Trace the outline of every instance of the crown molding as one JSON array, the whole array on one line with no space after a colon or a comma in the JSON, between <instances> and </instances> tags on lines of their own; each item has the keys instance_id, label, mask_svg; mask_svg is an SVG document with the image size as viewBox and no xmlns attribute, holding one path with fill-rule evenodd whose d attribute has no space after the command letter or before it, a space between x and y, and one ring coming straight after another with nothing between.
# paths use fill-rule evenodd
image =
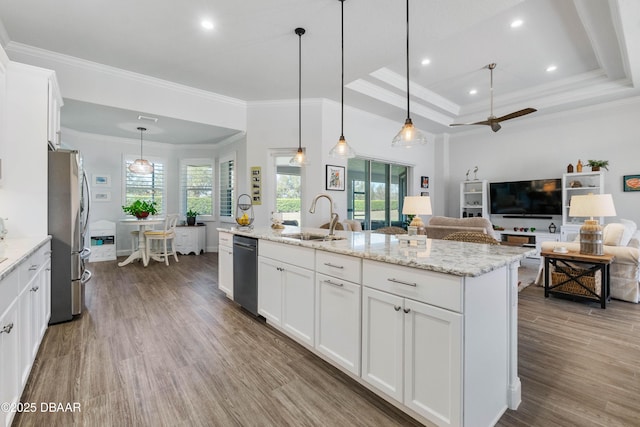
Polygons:
<instances>
[{"instance_id":1,"label":"crown molding","mask_svg":"<svg viewBox=\"0 0 640 427\"><path fill-rule=\"evenodd\" d=\"M241 107L246 107L246 101L222 95L154 77L121 69L63 54L15 42L9 42L6 47L6 50L9 55L16 54L42 59L47 61L54 62L89 71L100 73L114 77L146 84L160 88L175 91L213 101Z\"/></svg>"}]
</instances>

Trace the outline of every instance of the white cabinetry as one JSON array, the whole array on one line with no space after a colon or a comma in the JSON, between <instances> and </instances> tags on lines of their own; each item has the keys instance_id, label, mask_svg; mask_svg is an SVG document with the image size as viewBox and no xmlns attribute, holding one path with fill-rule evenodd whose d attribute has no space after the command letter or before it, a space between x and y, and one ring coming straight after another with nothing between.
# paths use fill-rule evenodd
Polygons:
<instances>
[{"instance_id":1,"label":"white cabinetry","mask_svg":"<svg viewBox=\"0 0 640 427\"><path fill-rule=\"evenodd\" d=\"M0 402L9 404L12 409L18 401L25 386L39 347L47 327L50 316L50 244L48 240L19 264L0 281ZM11 424L15 411L1 411L0 425L7 426Z\"/></svg>"},{"instance_id":2,"label":"white cabinetry","mask_svg":"<svg viewBox=\"0 0 640 427\"><path fill-rule=\"evenodd\" d=\"M474 180L472 181L464 181L460 183L460 217L489 217L488 192L488 180Z\"/></svg>"},{"instance_id":3,"label":"white cabinetry","mask_svg":"<svg viewBox=\"0 0 640 427\"><path fill-rule=\"evenodd\" d=\"M180 226L176 227L176 235L175 239L176 251L184 255L190 254L192 252L198 255L206 249L206 225L199 225L197 226Z\"/></svg>"},{"instance_id":4,"label":"white cabinetry","mask_svg":"<svg viewBox=\"0 0 640 427\"><path fill-rule=\"evenodd\" d=\"M218 261L218 286L220 290L226 293L227 297L233 300L233 236L231 233L219 232Z\"/></svg>"},{"instance_id":5,"label":"white cabinetry","mask_svg":"<svg viewBox=\"0 0 640 427\"><path fill-rule=\"evenodd\" d=\"M116 224L110 221L103 220L90 224L91 252L89 259L89 262L109 261L117 259L116 248Z\"/></svg>"},{"instance_id":6,"label":"white cabinetry","mask_svg":"<svg viewBox=\"0 0 640 427\"><path fill-rule=\"evenodd\" d=\"M281 328L293 338L300 342L313 347L315 342L314 337L315 274L313 270L315 255L315 250L277 243L262 240L259 245L258 271L259 275L258 294L258 313L263 316L273 325ZM297 265L291 264L292 260Z\"/></svg>"},{"instance_id":7,"label":"white cabinetry","mask_svg":"<svg viewBox=\"0 0 640 427\"><path fill-rule=\"evenodd\" d=\"M590 193L597 194L604 194L604 173L596 172L564 173L562 179L562 201L563 205L562 218L562 225L565 226L572 224L582 224L586 218L580 217L570 217L569 213L571 198L576 195L585 195ZM603 217L599 218L601 225L603 222Z\"/></svg>"},{"instance_id":8,"label":"white cabinetry","mask_svg":"<svg viewBox=\"0 0 640 427\"><path fill-rule=\"evenodd\" d=\"M460 425L462 421L462 377L463 373L462 356L462 314L407 298L412 297L425 298L439 289L445 295L438 301L444 305L455 304L461 290L460 280L453 283L443 277L442 281L435 275L425 280L414 269L394 268L383 274L386 268L378 263L365 261L363 283L362 379L438 425ZM369 288L369 284L382 290Z\"/></svg>"},{"instance_id":9,"label":"white cabinetry","mask_svg":"<svg viewBox=\"0 0 640 427\"><path fill-rule=\"evenodd\" d=\"M316 257L315 333L316 339L315 349L320 353L347 371L360 376L361 353L360 339L361 323L361 259L317 250Z\"/></svg>"},{"instance_id":10,"label":"white cabinetry","mask_svg":"<svg viewBox=\"0 0 640 427\"><path fill-rule=\"evenodd\" d=\"M18 317L18 303L16 298L18 294L20 280L18 271L14 271L0 281L0 403L16 404L20 397L22 388L19 383L19 338L17 325L19 324ZM15 412L10 411L0 411L0 425L5 426L10 426Z\"/></svg>"},{"instance_id":11,"label":"white cabinetry","mask_svg":"<svg viewBox=\"0 0 640 427\"><path fill-rule=\"evenodd\" d=\"M47 135L47 139L52 148L56 149L60 148L61 141L60 124L60 113L63 102L58 85L57 81L54 77L50 77L48 83L48 95Z\"/></svg>"}]
</instances>

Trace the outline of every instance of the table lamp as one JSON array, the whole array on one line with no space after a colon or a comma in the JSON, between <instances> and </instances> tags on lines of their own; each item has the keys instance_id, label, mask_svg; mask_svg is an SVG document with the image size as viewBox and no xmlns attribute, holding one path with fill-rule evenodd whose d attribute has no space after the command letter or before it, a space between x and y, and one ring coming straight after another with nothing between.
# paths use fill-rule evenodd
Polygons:
<instances>
[{"instance_id":1,"label":"table lamp","mask_svg":"<svg viewBox=\"0 0 640 427\"><path fill-rule=\"evenodd\" d=\"M414 229L419 234L425 234L424 224L419 215L431 215L432 211L430 201L430 197L426 196L405 196L404 199L402 211L403 215L414 215L412 221L409 225L409 227L417 227Z\"/></svg>"},{"instance_id":2,"label":"table lamp","mask_svg":"<svg viewBox=\"0 0 640 427\"><path fill-rule=\"evenodd\" d=\"M584 195L576 195L572 197L570 203L569 216L576 217L588 217L591 219L586 219L580 230L580 253L588 255L603 255L603 230L599 222L595 217L601 217L616 216L616 211L611 194L590 194Z\"/></svg>"}]
</instances>

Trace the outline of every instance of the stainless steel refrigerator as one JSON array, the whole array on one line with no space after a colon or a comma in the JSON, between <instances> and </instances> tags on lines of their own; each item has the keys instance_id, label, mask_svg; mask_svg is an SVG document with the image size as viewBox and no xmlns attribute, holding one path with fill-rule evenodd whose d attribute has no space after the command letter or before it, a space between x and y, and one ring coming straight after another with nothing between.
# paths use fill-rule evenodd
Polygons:
<instances>
[{"instance_id":1,"label":"stainless steel refrigerator","mask_svg":"<svg viewBox=\"0 0 640 427\"><path fill-rule=\"evenodd\" d=\"M84 306L84 285L91 278L91 273L85 269L85 260L89 257L90 251L85 245L90 207L90 199L88 181L82 168L80 152L71 150L49 151L48 168L48 232L52 236L51 273L51 313L50 324L72 320L75 315L81 314Z\"/></svg>"}]
</instances>

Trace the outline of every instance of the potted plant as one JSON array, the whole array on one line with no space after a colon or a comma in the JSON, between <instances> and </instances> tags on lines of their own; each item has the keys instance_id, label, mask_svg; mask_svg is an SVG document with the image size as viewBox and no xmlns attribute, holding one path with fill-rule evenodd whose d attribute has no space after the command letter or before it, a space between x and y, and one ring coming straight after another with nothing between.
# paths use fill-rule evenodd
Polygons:
<instances>
[{"instance_id":1,"label":"potted plant","mask_svg":"<svg viewBox=\"0 0 640 427\"><path fill-rule=\"evenodd\" d=\"M605 168L603 169L608 170L608 165L609 161L605 160L588 160L587 166L590 166L592 171L599 171L600 169L601 168Z\"/></svg>"},{"instance_id":2,"label":"potted plant","mask_svg":"<svg viewBox=\"0 0 640 427\"><path fill-rule=\"evenodd\" d=\"M142 201L138 199L127 206L122 206L123 211L140 219L146 218L150 215L153 215L157 213L157 209L156 206L157 202L153 201Z\"/></svg>"},{"instance_id":3,"label":"potted plant","mask_svg":"<svg viewBox=\"0 0 640 427\"><path fill-rule=\"evenodd\" d=\"M187 224L187 225L192 226L194 226L196 222L196 217L199 213L197 211L190 209L186 212Z\"/></svg>"}]
</instances>

